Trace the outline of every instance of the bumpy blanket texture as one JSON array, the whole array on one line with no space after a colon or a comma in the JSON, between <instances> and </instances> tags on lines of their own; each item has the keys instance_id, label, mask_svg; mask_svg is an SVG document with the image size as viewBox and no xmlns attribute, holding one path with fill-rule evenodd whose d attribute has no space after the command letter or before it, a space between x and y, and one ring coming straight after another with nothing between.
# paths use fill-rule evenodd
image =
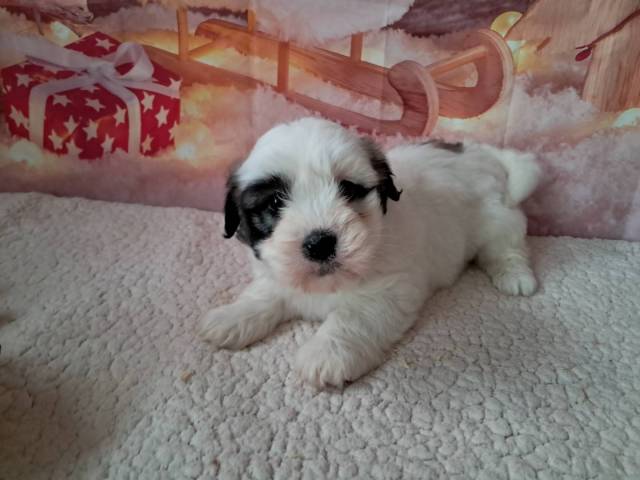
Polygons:
<instances>
[{"instance_id":1,"label":"bumpy blanket texture","mask_svg":"<svg viewBox=\"0 0 640 480\"><path fill-rule=\"evenodd\" d=\"M341 391L316 391L299 383L291 369L292 354L313 331L315 325L291 322L267 340L241 352L213 351L195 337L200 316L209 308L234 298L249 278L245 249L235 241L222 241L222 216L195 210L106 203L33 194L0 194L0 479L75 478L79 479L296 478L475 479L640 478L640 243L562 238L531 238L532 253L542 288L533 298L510 298L497 292L481 272L469 270L453 288L439 293L425 306L422 319L380 369Z\"/></svg>"}]
</instances>

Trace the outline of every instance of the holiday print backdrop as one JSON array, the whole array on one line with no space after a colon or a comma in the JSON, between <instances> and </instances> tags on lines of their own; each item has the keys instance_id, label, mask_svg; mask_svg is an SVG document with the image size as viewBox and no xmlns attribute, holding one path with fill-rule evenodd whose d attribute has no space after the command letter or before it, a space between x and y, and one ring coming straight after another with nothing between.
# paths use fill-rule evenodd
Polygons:
<instances>
[{"instance_id":1,"label":"holiday print backdrop","mask_svg":"<svg viewBox=\"0 0 640 480\"><path fill-rule=\"evenodd\" d=\"M4 109L11 134L29 139L50 152L67 155L79 160L94 160L109 155L116 150L138 154L151 155L174 144L175 130L179 121L180 105L179 98L180 77L159 65L149 61L140 44L121 44L105 34L98 32L84 37L63 48L31 38L22 38L22 45L16 45L16 51L29 41L35 42L27 61L3 69L0 74L4 87ZM78 57L81 69L86 67L87 75L78 76Z\"/></svg>"},{"instance_id":2,"label":"holiday print backdrop","mask_svg":"<svg viewBox=\"0 0 640 480\"><path fill-rule=\"evenodd\" d=\"M475 46L466 44L472 33L488 28L503 39L514 70L497 102L488 89L479 88L474 97L454 106L446 92L433 90L441 105L428 133L404 129L373 132L375 139L386 147L431 136L451 141L473 139L536 153L544 169L543 183L526 205L531 233L640 240L640 6L636 0L471 0L459 3L442 0L293 0L0 0L0 66L3 70L0 130L0 191L37 191L107 200L221 210L226 175L249 151L256 139L276 123L325 112L320 105L340 107L356 114L343 118L354 127L364 117L395 121L402 115L402 105L380 88L360 89L357 75L351 75L348 64L330 80L302 60L301 49L325 48L344 57L388 68L407 60L446 71L435 79L438 90L443 82L459 86L482 85L482 70L461 60L457 69L442 68L442 63ZM25 60L24 53L12 48L23 38L37 38L64 47L92 36L100 41L138 43L177 85L179 112L151 110L142 103L141 149L128 150L124 138L117 141L109 130L130 117L123 104L85 103L93 98L90 89L83 94L84 110L103 107L113 114L103 125L66 110L51 138L40 142L28 134L30 101L24 99L19 108L10 102L12 90L46 80L35 70L19 72L14 67ZM214 22L222 20L235 24L242 32L233 35L220 31ZM166 143L144 146L145 136L162 130ZM61 111L66 94L48 98L48 105ZM93 155L81 154L82 141L91 136ZM489 105L482 114L469 115L475 104ZM291 65L283 78L277 66L283 61ZM130 89L141 101L150 103L142 92ZM44 72L58 67L40 65ZM266 34L271 40L253 40Z\"/></svg>"}]
</instances>

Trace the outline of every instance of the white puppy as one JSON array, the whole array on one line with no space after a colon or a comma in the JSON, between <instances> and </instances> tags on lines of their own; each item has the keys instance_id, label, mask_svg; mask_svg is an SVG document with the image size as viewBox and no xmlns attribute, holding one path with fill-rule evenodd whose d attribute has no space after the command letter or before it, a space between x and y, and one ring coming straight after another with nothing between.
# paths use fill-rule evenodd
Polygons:
<instances>
[{"instance_id":1,"label":"white puppy","mask_svg":"<svg viewBox=\"0 0 640 480\"><path fill-rule=\"evenodd\" d=\"M259 140L248 158L231 177L225 207L225 227L227 238L235 235L253 250L253 281L234 303L208 311L203 321L201 335L216 347L240 349L264 338L280 324L296 316L324 321L313 337L298 351L294 367L303 379L317 386L340 385L359 377L383 362L387 350L413 325L425 300L439 288L452 285L468 263L475 259L500 291L514 295L532 295L537 283L529 265L525 242L526 218L517 205L535 189L540 171L532 156L477 144L462 145L431 142L394 148L385 155L368 139L362 139L336 124L313 117L274 127Z\"/></svg>"}]
</instances>

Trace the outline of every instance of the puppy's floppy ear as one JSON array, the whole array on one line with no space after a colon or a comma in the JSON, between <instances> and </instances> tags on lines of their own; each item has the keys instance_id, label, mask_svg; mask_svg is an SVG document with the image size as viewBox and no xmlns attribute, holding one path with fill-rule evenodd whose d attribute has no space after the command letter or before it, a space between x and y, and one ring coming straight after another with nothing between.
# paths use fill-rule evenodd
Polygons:
<instances>
[{"instance_id":1,"label":"puppy's floppy ear","mask_svg":"<svg viewBox=\"0 0 640 480\"><path fill-rule=\"evenodd\" d=\"M238 228L241 220L239 208L236 197L237 197L238 189L237 181L234 175L231 175L227 183L227 191L224 208L225 220L225 226L224 224L225 233L224 237L227 238L232 238Z\"/></svg>"},{"instance_id":2,"label":"puppy's floppy ear","mask_svg":"<svg viewBox=\"0 0 640 480\"><path fill-rule=\"evenodd\" d=\"M382 211L386 214L387 208L387 200L399 201L402 191L397 189L393 181L393 174L386 158L384 154L375 142L369 138L361 138L362 145L369 157L372 166L379 176L379 182L376 188L380 199Z\"/></svg>"},{"instance_id":3,"label":"puppy's floppy ear","mask_svg":"<svg viewBox=\"0 0 640 480\"><path fill-rule=\"evenodd\" d=\"M392 178L393 174L389 170L389 174L377 188L381 199L382 212L386 214L387 209L386 205L387 201L387 198L395 201L399 201L402 191L403 190L397 190Z\"/></svg>"}]
</instances>

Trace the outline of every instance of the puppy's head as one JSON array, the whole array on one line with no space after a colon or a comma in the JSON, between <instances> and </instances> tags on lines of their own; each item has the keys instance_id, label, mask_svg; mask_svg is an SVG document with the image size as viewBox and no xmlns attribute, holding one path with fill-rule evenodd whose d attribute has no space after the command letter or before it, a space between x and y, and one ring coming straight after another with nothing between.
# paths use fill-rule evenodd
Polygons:
<instances>
[{"instance_id":1,"label":"puppy's head","mask_svg":"<svg viewBox=\"0 0 640 480\"><path fill-rule=\"evenodd\" d=\"M394 184L391 170L383 154L372 141L360 138L334 123L314 118L306 118L292 123L277 126L260 138L248 158L229 179L225 208L225 233L228 238L234 235L253 249L255 256L267 266L281 283L308 292L331 292L348 287L365 278L374 264L381 237L382 220L390 200L399 201L400 193Z\"/></svg>"}]
</instances>

